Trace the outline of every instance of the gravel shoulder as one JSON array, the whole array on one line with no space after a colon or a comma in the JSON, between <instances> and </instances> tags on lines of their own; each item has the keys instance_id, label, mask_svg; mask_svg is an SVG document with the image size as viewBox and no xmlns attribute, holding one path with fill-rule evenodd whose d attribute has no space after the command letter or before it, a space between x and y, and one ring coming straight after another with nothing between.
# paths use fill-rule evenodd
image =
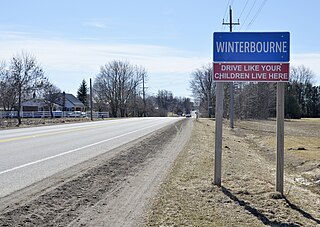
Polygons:
<instances>
[{"instance_id":1,"label":"gravel shoulder","mask_svg":"<svg viewBox=\"0 0 320 227\"><path fill-rule=\"evenodd\" d=\"M193 121L185 119L155 132L150 135L120 147L72 168L6 197L0 199L0 226L132 226L143 225L143 213L148 207L148 200L156 195L157 189L177 156L189 139L191 134Z\"/></svg>"},{"instance_id":2,"label":"gravel shoulder","mask_svg":"<svg viewBox=\"0 0 320 227\"><path fill-rule=\"evenodd\" d=\"M195 123L191 139L183 151L179 154L174 166L161 187L158 194L154 199L151 208L145 215L145 222L147 226L320 226L320 198L318 177L319 165L319 155L315 157L314 152L320 152L317 144L320 139L319 131L320 123L306 124L302 123L286 122L286 136L292 137L296 136L295 140L310 135L314 136L315 144L309 144L300 140L300 145L307 148L303 156L295 151L295 145L290 142L286 144L285 191L284 197L275 192L275 148L271 139L275 136L275 121L250 121L237 123L234 130L229 129L226 121L223 133L222 187L218 187L212 184L213 180L214 146L214 121L206 119L199 119ZM303 184L296 180L311 171L313 172L311 185Z\"/></svg>"}]
</instances>

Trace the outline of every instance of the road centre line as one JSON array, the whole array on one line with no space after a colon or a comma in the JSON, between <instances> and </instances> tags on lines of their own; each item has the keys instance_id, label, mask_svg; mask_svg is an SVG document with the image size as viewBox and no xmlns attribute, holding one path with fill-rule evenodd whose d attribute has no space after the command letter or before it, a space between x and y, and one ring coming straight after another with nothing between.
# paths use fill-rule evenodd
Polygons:
<instances>
[{"instance_id":1,"label":"road centre line","mask_svg":"<svg viewBox=\"0 0 320 227\"><path fill-rule=\"evenodd\" d=\"M96 128L100 128L105 126L92 126L90 127L85 127L72 129L55 132L40 134L36 134L28 136L24 136L11 138L5 139L0 140L0 143L9 142L14 141L27 139L41 137L53 135L56 135L71 132L82 131L87 129Z\"/></svg>"},{"instance_id":2,"label":"road centre line","mask_svg":"<svg viewBox=\"0 0 320 227\"><path fill-rule=\"evenodd\" d=\"M61 153L56 155L45 158L32 162L27 163L4 171L0 172L0 175L20 169L25 167L40 163L46 161L75 152L81 150L95 146L112 140L138 132L149 128L157 126L163 124L163 122L156 124L146 127L135 130L124 134L120 135L104 140L91 144L78 148Z\"/></svg>"},{"instance_id":3,"label":"road centre line","mask_svg":"<svg viewBox=\"0 0 320 227\"><path fill-rule=\"evenodd\" d=\"M92 129L105 127L107 125L111 125L109 124L104 124L102 125L96 125L92 126L80 127L69 129L64 130L64 129L55 132L51 132L42 134L35 134L27 136L16 137L4 139L0 139L0 143L15 141L27 139L41 137L60 134L71 132L82 131L88 129Z\"/></svg>"}]
</instances>

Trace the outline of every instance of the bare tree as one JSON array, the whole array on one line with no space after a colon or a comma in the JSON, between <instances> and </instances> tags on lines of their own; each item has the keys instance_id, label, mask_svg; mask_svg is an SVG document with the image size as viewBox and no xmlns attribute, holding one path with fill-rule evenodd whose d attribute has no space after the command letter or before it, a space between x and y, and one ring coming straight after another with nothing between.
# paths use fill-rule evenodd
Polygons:
<instances>
[{"instance_id":1,"label":"bare tree","mask_svg":"<svg viewBox=\"0 0 320 227\"><path fill-rule=\"evenodd\" d=\"M119 112L121 117L126 116L128 101L133 98L137 87L141 84L144 75L146 77L146 71L143 67L131 66L128 62L118 61L114 60L101 67L100 72L96 78L94 84L94 89L100 99L104 99L104 103L109 103L111 111L113 117L117 117Z\"/></svg>"},{"instance_id":2,"label":"bare tree","mask_svg":"<svg viewBox=\"0 0 320 227\"><path fill-rule=\"evenodd\" d=\"M61 91L58 87L53 84L49 82L48 82L44 85L43 90L43 94L44 102L48 105L51 117L51 118L55 117L53 115L53 110L56 104L62 99L62 95Z\"/></svg>"},{"instance_id":3,"label":"bare tree","mask_svg":"<svg viewBox=\"0 0 320 227\"><path fill-rule=\"evenodd\" d=\"M13 110L15 105L17 101L17 92L14 85L15 85L13 80L10 76L10 74L6 66L7 66L5 62L2 62L0 65L0 104L2 108L6 111L10 111Z\"/></svg>"},{"instance_id":4,"label":"bare tree","mask_svg":"<svg viewBox=\"0 0 320 227\"><path fill-rule=\"evenodd\" d=\"M174 101L173 95L171 91L163 90L159 90L156 98L158 113L159 111L159 116L164 117L166 117L168 114L168 112L172 112L173 114L174 103L175 99Z\"/></svg>"},{"instance_id":5,"label":"bare tree","mask_svg":"<svg viewBox=\"0 0 320 227\"><path fill-rule=\"evenodd\" d=\"M290 74L290 80L287 84L287 88L285 100L285 111L286 117L292 118L311 117L316 117L320 115L319 86L313 86L314 81L313 80L315 75L312 70L302 65L295 67L291 67ZM275 83L242 82L242 83L235 83L235 113L238 118L255 118L264 119L270 117L275 117L276 113L276 88ZM210 64L197 70L192 73L193 78L190 82L190 86L193 92L196 101L200 103L200 112L206 112L214 101L215 88L212 76L212 66ZM224 110L228 110L229 100L230 99L228 89L229 83L224 86L225 91L224 100ZM223 116L227 117L226 111Z\"/></svg>"},{"instance_id":6,"label":"bare tree","mask_svg":"<svg viewBox=\"0 0 320 227\"><path fill-rule=\"evenodd\" d=\"M190 82L190 87L193 93L195 99L200 101L200 108L203 109L199 111L203 112L207 112L209 117L210 117L214 110L214 102L215 84L213 80L213 69L212 64L208 64L199 69L196 69L192 74L192 79ZM209 110L212 109L212 112Z\"/></svg>"},{"instance_id":7,"label":"bare tree","mask_svg":"<svg viewBox=\"0 0 320 227\"><path fill-rule=\"evenodd\" d=\"M290 74L290 80L287 85L286 100L286 116L294 118L307 117L310 115L310 105L316 101L316 96L312 88L313 80L315 76L311 69L304 66L305 65L301 65L296 67L291 67ZM297 106L293 109L292 106Z\"/></svg>"},{"instance_id":8,"label":"bare tree","mask_svg":"<svg viewBox=\"0 0 320 227\"><path fill-rule=\"evenodd\" d=\"M245 83L236 90L235 95L235 112L237 117L241 119L248 118L265 119L269 117L275 117L276 92L276 88L274 83L259 83L251 82L249 83Z\"/></svg>"},{"instance_id":9,"label":"bare tree","mask_svg":"<svg viewBox=\"0 0 320 227\"><path fill-rule=\"evenodd\" d=\"M10 65L9 70L10 75L9 76L13 83L17 93L17 97L18 103L17 102L18 114L18 124L21 125L21 113L20 113L22 101L33 94L36 90L41 88L44 84L45 79L44 73L42 69L38 64L35 58L29 54L23 53L12 57Z\"/></svg>"},{"instance_id":10,"label":"bare tree","mask_svg":"<svg viewBox=\"0 0 320 227\"><path fill-rule=\"evenodd\" d=\"M296 67L294 66L290 67L290 83L296 82L297 83L306 85L307 84L314 83L313 78L314 80L314 72L309 68L303 65L301 65Z\"/></svg>"}]
</instances>

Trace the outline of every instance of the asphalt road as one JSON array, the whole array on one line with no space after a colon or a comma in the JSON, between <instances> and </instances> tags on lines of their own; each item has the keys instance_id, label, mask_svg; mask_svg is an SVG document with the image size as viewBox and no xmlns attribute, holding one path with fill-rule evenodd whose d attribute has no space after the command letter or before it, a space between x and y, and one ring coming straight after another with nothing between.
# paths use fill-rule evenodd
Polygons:
<instances>
[{"instance_id":1,"label":"asphalt road","mask_svg":"<svg viewBox=\"0 0 320 227\"><path fill-rule=\"evenodd\" d=\"M20 129L4 130L0 131L0 197L3 197L13 192L23 188L63 170L101 154L159 129L180 120L179 118L133 118L127 119L82 123L63 125L37 127Z\"/></svg>"}]
</instances>

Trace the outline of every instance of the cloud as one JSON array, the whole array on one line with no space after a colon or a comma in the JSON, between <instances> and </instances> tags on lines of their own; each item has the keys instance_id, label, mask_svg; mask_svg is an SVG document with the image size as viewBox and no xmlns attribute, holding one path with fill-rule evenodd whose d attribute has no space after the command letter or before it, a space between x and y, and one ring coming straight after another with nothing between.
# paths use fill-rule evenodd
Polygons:
<instances>
[{"instance_id":1,"label":"cloud","mask_svg":"<svg viewBox=\"0 0 320 227\"><path fill-rule=\"evenodd\" d=\"M142 65L150 72L157 73L189 73L209 60L202 57L194 57L191 53L186 53L163 46L149 45L123 44L103 44L92 41L75 41L59 39L43 39L31 38L27 36L24 38L14 38L6 39L0 32L0 45L2 56L8 60L12 55L23 51L32 53L43 65L52 69L71 71L79 71L83 70L87 71L96 70L107 62L115 59L122 60L126 60L133 64Z\"/></svg>"},{"instance_id":2,"label":"cloud","mask_svg":"<svg viewBox=\"0 0 320 227\"><path fill-rule=\"evenodd\" d=\"M104 29L108 27L106 22L104 20L100 19L93 19L88 21L87 21L83 23L84 26L91 27L95 28Z\"/></svg>"},{"instance_id":3,"label":"cloud","mask_svg":"<svg viewBox=\"0 0 320 227\"><path fill-rule=\"evenodd\" d=\"M211 57L197 56L193 53L187 52L164 46L120 43L114 44L104 43L94 38L83 38L76 41L75 40L36 38L29 33L2 31L0 35L1 60L8 60L13 55L22 51L28 52L32 54L36 57L43 67L54 74L56 72L63 74L68 74L72 77L77 74L96 75L99 71L99 67L112 60L126 60L133 64L141 65L147 69L150 74L165 75L174 77L174 75L190 75L191 72L209 62ZM317 84L320 84L320 53L302 53L298 54L291 54L291 60L290 64L293 66L304 65L312 70L316 75L315 80Z\"/></svg>"},{"instance_id":4,"label":"cloud","mask_svg":"<svg viewBox=\"0 0 320 227\"><path fill-rule=\"evenodd\" d=\"M28 36L33 34L31 33L24 32L12 31L4 31L4 30L0 32L0 39L7 40L19 40L23 39Z\"/></svg>"},{"instance_id":5,"label":"cloud","mask_svg":"<svg viewBox=\"0 0 320 227\"><path fill-rule=\"evenodd\" d=\"M98 74L101 66L112 60L121 60L128 61L132 64L140 65L146 68L150 77L150 82L157 83L153 85L149 84L149 88L160 89L158 85L162 84L167 85L161 89L173 90L180 89L179 94L183 94L187 88L183 88L183 83L188 87L189 76L191 72L210 61L210 58L198 57L193 54L164 46L118 43L117 44L103 43L90 38L75 40L35 38L28 34L4 33L0 32L0 40L1 60L8 60L14 55L22 51L33 54L44 69L50 80L62 89L71 92L75 92L83 77L93 77ZM175 87L175 82L180 84ZM186 80L183 82L179 81Z\"/></svg>"}]
</instances>

